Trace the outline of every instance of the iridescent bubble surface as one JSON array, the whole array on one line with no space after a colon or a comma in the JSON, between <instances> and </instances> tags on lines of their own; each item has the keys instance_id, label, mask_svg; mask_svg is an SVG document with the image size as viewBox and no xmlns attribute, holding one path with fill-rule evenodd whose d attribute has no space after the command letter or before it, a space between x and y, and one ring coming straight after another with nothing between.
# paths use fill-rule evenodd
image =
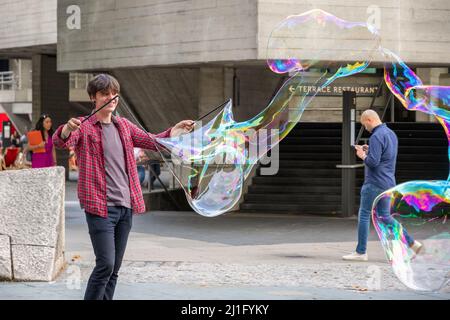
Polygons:
<instances>
[{"instance_id":1,"label":"iridescent bubble surface","mask_svg":"<svg viewBox=\"0 0 450 320\"><path fill-rule=\"evenodd\" d=\"M373 208L373 222L387 257L392 266L394 272L401 282L411 289L427 291L448 291L450 272L450 235L447 221L450 205L450 184L446 181L409 181L384 192L375 200ZM422 246L419 251L413 249L413 240L418 240Z\"/></svg>"},{"instance_id":2,"label":"iridescent bubble surface","mask_svg":"<svg viewBox=\"0 0 450 320\"><path fill-rule=\"evenodd\" d=\"M448 180L418 181L410 181L396 186L384 192L374 201L372 212L373 222L387 257L390 262L397 277L408 287L415 290L432 291L448 291L450 283L450 231L447 219L450 212L450 185ZM419 77L396 55L385 48L383 52L386 58L384 75L387 86L407 110L426 113L435 117L443 127L447 137L450 143L449 126L450 115L449 108L450 87L424 85Z\"/></svg>"},{"instance_id":3,"label":"iridescent bubble surface","mask_svg":"<svg viewBox=\"0 0 450 320\"><path fill-rule=\"evenodd\" d=\"M286 81L266 107L254 117L246 121L238 122L234 121L231 100L222 111L205 125L198 123L192 132L179 137L158 139L158 143L162 146L161 153L168 163L175 163L172 172L183 187L189 203L194 210L202 215L212 217L229 211L237 204L242 194L245 180L259 160L277 145L299 121L305 109L317 93L308 93L300 92L299 88L306 80L319 88L323 88L339 78L360 72L368 66L379 41L377 33L364 23L349 22L335 17L321 10L312 10L304 14L289 17L278 25L269 37L268 53L282 59L267 58L269 68L277 73L289 72L293 75ZM341 41L351 39L356 35L365 38L369 48L348 47L351 52L343 53L341 62L332 62L326 59L327 50L314 51L313 39L307 39L307 52L297 50L298 38L311 36L310 32L317 36L330 38L329 46L333 47ZM323 71L308 73L310 66L320 67Z\"/></svg>"},{"instance_id":4,"label":"iridescent bubble surface","mask_svg":"<svg viewBox=\"0 0 450 320\"><path fill-rule=\"evenodd\" d=\"M365 23L346 21L322 10L315 9L298 15L289 16L275 27L268 40L267 55L267 66L276 74L290 74L289 78L266 107L256 116L246 121L234 122L231 101L212 120L205 124L198 123L193 132L179 137L159 139L161 152L167 161L176 163L173 172L184 190L190 204L195 211L205 216L216 216L233 209L242 195L245 181L258 161L284 138L300 119L305 109L314 98L316 93L304 93L297 89L304 84L313 84L319 89L327 86L337 79L355 74L365 70L377 54L385 58L385 82L389 89L407 110L431 114L441 123L446 134L450 138L449 110L449 87L425 85L407 64L387 48L381 48L377 29ZM449 204L448 180L434 181L409 181L386 191L377 198L373 205L372 218L387 258L392 265L394 272L405 285L416 290L441 290L448 286L449 272L449 230L447 220ZM422 247L414 247L411 239L421 241Z\"/></svg>"}]
</instances>

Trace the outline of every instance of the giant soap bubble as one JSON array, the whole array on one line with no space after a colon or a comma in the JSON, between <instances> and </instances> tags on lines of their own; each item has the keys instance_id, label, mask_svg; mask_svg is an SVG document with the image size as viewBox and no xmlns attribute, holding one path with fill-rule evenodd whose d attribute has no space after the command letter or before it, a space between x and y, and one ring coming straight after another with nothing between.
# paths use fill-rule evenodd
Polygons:
<instances>
[{"instance_id":1,"label":"giant soap bubble","mask_svg":"<svg viewBox=\"0 0 450 320\"><path fill-rule=\"evenodd\" d=\"M450 206L450 184L446 181L409 181L384 192L375 200L373 208L373 220L375 228L379 236L387 257L392 265L394 272L401 281L411 289L431 291L444 291L448 289L450 273L450 237L447 219ZM422 246L417 253L412 248L414 239L419 240Z\"/></svg>"},{"instance_id":2,"label":"giant soap bubble","mask_svg":"<svg viewBox=\"0 0 450 320\"><path fill-rule=\"evenodd\" d=\"M429 181L410 181L396 186L384 192L375 199L372 211L373 222L387 257L391 263L395 274L408 287L416 290L433 291L445 291L449 289L450 269L450 236L447 217L450 212L450 179ZM436 86L425 86L416 74L396 55L386 49L382 51L386 57L385 72L385 80L388 87L401 102L406 109L426 113L432 115L441 123L446 134L449 139L450 103L450 87ZM422 246L417 247L417 242L414 250L414 240L419 241Z\"/></svg>"},{"instance_id":3,"label":"giant soap bubble","mask_svg":"<svg viewBox=\"0 0 450 320\"><path fill-rule=\"evenodd\" d=\"M406 109L432 115L441 123L446 134L450 138L449 111L449 87L426 86L396 54L386 48L380 47L380 39L376 29L367 23L346 21L322 10L315 9L299 15L289 16L275 27L268 39L267 64L273 72L290 76L266 108L253 118L240 122L234 122L231 99L214 118L204 125L198 122L193 132L178 137L157 139L160 152L167 161L177 164L172 171L183 188L191 207L201 215L212 217L231 210L238 202L242 194L244 183L256 163L285 137L300 119L304 111L318 92L337 79L358 73L366 69L375 56L385 58L385 81L389 89L401 102ZM449 232L447 220L450 206L449 180L435 181L412 181L404 183L382 193L373 204L372 219L388 259L392 264L394 272L405 285L415 290L443 290L448 286L449 272ZM313 84L317 91L301 92L300 87L306 84ZM412 250L413 239L419 240L424 245L418 250Z\"/></svg>"},{"instance_id":4,"label":"giant soap bubble","mask_svg":"<svg viewBox=\"0 0 450 320\"><path fill-rule=\"evenodd\" d=\"M313 83L320 90L339 78L360 72L366 68L379 44L379 39L375 30L366 24L346 21L337 18L321 10L312 10L301 15L288 17L276 27L269 38L268 53L268 66L277 73L290 72L291 76L283 85L266 108L248 121L236 122L233 118L231 99L226 105L214 118L204 125L199 122L191 133L171 138L158 138L159 149L163 157L172 168L172 172L184 190L189 203L198 214L211 217L219 215L232 209L238 202L241 197L245 180L259 160L285 137L300 119L305 109L318 92L301 92L297 89L304 83ZM329 48L342 47L342 43L346 44L341 51L341 56L326 60ZM327 48L317 51L314 44L318 37L327 43ZM350 40L356 37L364 40L365 47L357 46ZM320 67L324 72L309 72L312 67Z\"/></svg>"},{"instance_id":5,"label":"giant soap bubble","mask_svg":"<svg viewBox=\"0 0 450 320\"><path fill-rule=\"evenodd\" d=\"M346 21L320 9L314 9L301 14L289 16L278 24L271 33L268 40L267 53L267 62L270 69L276 73L281 73L303 71L308 71L315 67L326 71L322 75L325 79L324 86L328 85L337 78L351 75L360 72L365 69L373 58L378 52L380 41L378 30L371 25L363 22ZM304 76L310 76L306 72Z\"/></svg>"}]
</instances>

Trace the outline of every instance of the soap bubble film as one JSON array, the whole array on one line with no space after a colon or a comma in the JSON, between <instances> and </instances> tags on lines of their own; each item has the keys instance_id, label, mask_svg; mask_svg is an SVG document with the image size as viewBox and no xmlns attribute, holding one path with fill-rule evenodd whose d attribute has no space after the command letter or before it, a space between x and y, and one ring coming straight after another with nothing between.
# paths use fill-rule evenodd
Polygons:
<instances>
[{"instance_id":1,"label":"soap bubble film","mask_svg":"<svg viewBox=\"0 0 450 320\"><path fill-rule=\"evenodd\" d=\"M368 66L375 51L378 47L379 41L377 33L364 23L349 22L335 17L321 10L313 10L301 15L289 17L278 25L269 38L268 53L283 59L273 59L268 57L267 62L270 69L276 73L290 72L290 76L267 106L258 114L249 120L240 122L234 122L231 99L216 116L205 125L197 123L192 132L179 137L167 138L158 138L161 153L168 164L176 164L171 168L173 173L185 192L188 202L195 211L202 215L212 217L229 211L235 207L242 195L245 181L256 164L285 137L299 121L305 109L317 93L308 93L300 92L299 88L306 80L320 88L324 88L338 78L348 76L362 71ZM296 49L300 39L307 37L330 37L330 33L339 39L330 41L329 45L333 47L356 36L364 37L368 48L364 49L348 46L348 51L343 50L341 61L331 63L326 50L314 53L314 44L310 43L306 52ZM319 67L325 71L309 73L309 67ZM313 38L307 41L317 41ZM289 53L289 59L285 59Z\"/></svg>"}]
</instances>

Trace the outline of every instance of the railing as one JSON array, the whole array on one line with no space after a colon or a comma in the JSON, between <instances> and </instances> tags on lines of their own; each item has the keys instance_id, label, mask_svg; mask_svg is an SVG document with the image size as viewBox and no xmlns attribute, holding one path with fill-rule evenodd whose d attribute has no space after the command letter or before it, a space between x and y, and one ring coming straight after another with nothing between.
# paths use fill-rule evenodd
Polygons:
<instances>
[{"instance_id":1,"label":"railing","mask_svg":"<svg viewBox=\"0 0 450 320\"><path fill-rule=\"evenodd\" d=\"M2 71L4 72L0 72L0 90L14 90L18 88L18 84L19 84L15 76L13 71Z\"/></svg>"},{"instance_id":2,"label":"railing","mask_svg":"<svg viewBox=\"0 0 450 320\"><path fill-rule=\"evenodd\" d=\"M152 163L148 162L147 164L147 168L149 172L148 183L148 192L152 192L152 174L155 178L155 180L158 180L160 184L163 188L165 192L169 197L171 199L172 203L178 211L181 211L181 208L178 203L168 189L164 182L161 180L160 175L155 172L152 167ZM175 189L175 178L172 173L172 189ZM164 163L164 161L160 161L159 163L160 165Z\"/></svg>"},{"instance_id":3,"label":"railing","mask_svg":"<svg viewBox=\"0 0 450 320\"><path fill-rule=\"evenodd\" d=\"M156 172L154 172L151 166L153 164L155 164L155 162L148 161L146 165L146 167L149 173L149 177L147 189L148 192L151 192L153 188L152 185L151 181L152 175L154 176L156 180L158 180L163 188L165 188L165 184L160 180L159 175L156 174ZM176 180L174 175L170 172L170 169L167 170L171 173L172 179L172 189L174 189L176 184ZM162 160L158 162L160 166L166 164L166 162Z\"/></svg>"},{"instance_id":4,"label":"railing","mask_svg":"<svg viewBox=\"0 0 450 320\"><path fill-rule=\"evenodd\" d=\"M394 98L393 94L389 91L389 96L384 106L383 107L383 112L380 118L382 122L383 121L386 115L388 107L389 108L391 108L391 122L394 122L393 115L394 117ZM369 109L373 109L375 102L376 98L380 93L384 84L385 84L384 79L383 77L382 77L379 85L377 91L372 98L369 108ZM355 141L355 145L359 144L365 129L362 125Z\"/></svg>"},{"instance_id":5,"label":"railing","mask_svg":"<svg viewBox=\"0 0 450 320\"><path fill-rule=\"evenodd\" d=\"M94 74L86 73L70 73L69 77L70 85L70 89L81 89L85 90L87 87L88 82L92 79L93 75Z\"/></svg>"}]
</instances>

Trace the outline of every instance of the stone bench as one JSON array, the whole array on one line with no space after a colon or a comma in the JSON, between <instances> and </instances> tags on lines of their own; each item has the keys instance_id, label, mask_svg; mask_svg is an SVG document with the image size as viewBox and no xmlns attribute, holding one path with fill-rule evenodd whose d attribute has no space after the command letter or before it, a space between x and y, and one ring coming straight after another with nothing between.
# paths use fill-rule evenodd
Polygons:
<instances>
[{"instance_id":1,"label":"stone bench","mask_svg":"<svg viewBox=\"0 0 450 320\"><path fill-rule=\"evenodd\" d=\"M54 167L50 168L0 171L0 279L5 280L28 281L52 281L64 267L65 212L64 207L65 181L65 172L63 167Z\"/></svg>"}]
</instances>

